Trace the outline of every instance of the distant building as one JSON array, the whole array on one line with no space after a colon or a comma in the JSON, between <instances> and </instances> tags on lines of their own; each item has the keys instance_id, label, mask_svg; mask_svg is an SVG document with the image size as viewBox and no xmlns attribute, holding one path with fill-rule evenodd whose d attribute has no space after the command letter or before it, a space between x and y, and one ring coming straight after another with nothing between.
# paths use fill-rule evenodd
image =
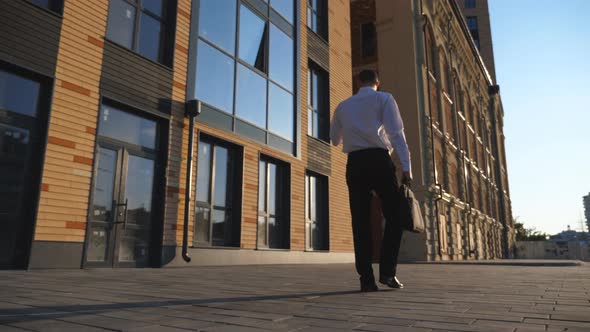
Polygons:
<instances>
[{"instance_id":1,"label":"distant building","mask_svg":"<svg viewBox=\"0 0 590 332\"><path fill-rule=\"evenodd\" d=\"M584 207L585 211L586 225L588 230L590 231L590 192L588 195L583 197Z\"/></svg>"},{"instance_id":2,"label":"distant building","mask_svg":"<svg viewBox=\"0 0 590 332\"><path fill-rule=\"evenodd\" d=\"M421 235L405 234L400 255L404 260L460 260L508 257L513 251L515 235L512 217L503 130L504 112L498 86L495 81L487 1L431 1L352 0L351 5L351 31L353 76L366 69L379 71L382 90L393 94L400 109L412 158L414 182L413 188L422 205L426 222L426 233Z\"/></svg>"}]
</instances>

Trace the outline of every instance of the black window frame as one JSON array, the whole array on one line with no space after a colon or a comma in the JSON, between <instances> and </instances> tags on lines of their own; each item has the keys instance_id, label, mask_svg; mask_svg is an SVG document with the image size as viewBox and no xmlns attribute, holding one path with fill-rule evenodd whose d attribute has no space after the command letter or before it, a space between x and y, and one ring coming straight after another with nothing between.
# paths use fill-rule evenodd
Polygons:
<instances>
[{"instance_id":1,"label":"black window frame","mask_svg":"<svg viewBox=\"0 0 590 332\"><path fill-rule=\"evenodd\" d=\"M22 212L21 229L17 231L16 247L12 261L4 265L0 265L0 269L9 268L26 269L30 262L31 246L34 240L34 232L36 225L41 189L43 162L45 157L47 141L47 133L52 103L52 98L54 86L54 79L22 67L0 60L0 70L39 83L40 87L38 99L36 116L31 116L13 112L8 109L0 108L0 123L10 126L24 126L30 128L31 149L29 159L30 170L22 187L25 199L22 205L31 207Z\"/></svg>"},{"instance_id":2,"label":"black window frame","mask_svg":"<svg viewBox=\"0 0 590 332\"><path fill-rule=\"evenodd\" d=\"M317 8L313 7L313 0L307 0L307 22L306 24L310 31L314 32L315 34L319 36L327 42L329 38L328 26L329 28L328 19L328 0L316 0ZM317 31L312 27L314 26L313 22L316 22L315 26L317 27Z\"/></svg>"},{"instance_id":3,"label":"black window frame","mask_svg":"<svg viewBox=\"0 0 590 332\"><path fill-rule=\"evenodd\" d=\"M34 0L27 0L27 1L35 6L48 10L60 16L63 16L64 0L48 0L48 5L46 6L37 2Z\"/></svg>"},{"instance_id":4,"label":"black window frame","mask_svg":"<svg viewBox=\"0 0 590 332\"><path fill-rule=\"evenodd\" d=\"M377 39L376 22L367 22L361 23L360 30L360 37L361 57L364 58L372 57L376 56L377 50ZM366 36L369 31L372 35ZM366 30L365 28L371 28Z\"/></svg>"},{"instance_id":5,"label":"black window frame","mask_svg":"<svg viewBox=\"0 0 590 332\"><path fill-rule=\"evenodd\" d=\"M328 177L308 170L305 175L305 219L306 223L305 240L305 245L306 251L329 251L330 247L329 216L329 184ZM319 247L315 247L316 240L311 229L312 224L322 224L324 231L323 246ZM316 192L314 196L311 195L311 177L316 179ZM314 220L312 214L311 204L316 204L315 209L320 220ZM313 197L316 198L315 202L311 202Z\"/></svg>"},{"instance_id":6,"label":"black window frame","mask_svg":"<svg viewBox=\"0 0 590 332\"><path fill-rule=\"evenodd\" d=\"M105 39L127 49L148 60L165 66L169 68L173 67L174 48L176 24L177 0L163 0L162 13L160 17L143 6L144 0L118 0L135 7L135 14L133 20L132 47L130 48L117 42L108 36L108 25L111 12L111 0L109 0L107 23L105 34ZM160 36L160 43L157 61L139 52L139 41L141 34L141 18L142 14L146 14L151 18L159 21L161 25Z\"/></svg>"},{"instance_id":7,"label":"black window frame","mask_svg":"<svg viewBox=\"0 0 590 332\"><path fill-rule=\"evenodd\" d=\"M206 103L206 101L200 101L202 106L202 115L196 120L220 129L249 138L291 155L299 155L300 136L299 130L301 111L299 105L299 59L299 17L298 10L294 10L294 16L292 24L272 7L267 1L241 0L236 0L236 15L237 19L235 27L236 31L235 38L236 47L233 55L205 37L200 35L198 27L198 18L199 10L198 2L193 5L194 9L193 13L194 17L191 29L191 52L189 56L189 73L187 85L187 99L196 98L194 93L197 84L196 67L198 52L197 42L201 42L227 56L234 61L234 78L233 107L230 114ZM237 101L238 69L240 65L263 77L266 81L266 127L262 128L236 115ZM266 21L265 46L265 70L262 71L239 58L240 11L242 5ZM286 34L293 41L293 81L292 90L272 78L270 74L270 46L271 24L279 31ZM269 122L270 106L270 96L271 84L275 85L293 97L293 136L290 140L271 130ZM299 0L293 0L294 9L299 8Z\"/></svg>"},{"instance_id":8,"label":"black window frame","mask_svg":"<svg viewBox=\"0 0 590 332\"><path fill-rule=\"evenodd\" d=\"M241 222L242 200L242 189L243 147L200 131L197 149L198 152L201 143L209 144L211 148L209 166L209 181L207 189L209 198L208 202L198 201L198 185L194 189L194 195L193 228L193 247L231 248L239 248L241 244ZM230 160L229 164L231 168L228 172L229 175L226 184L226 191L227 199L231 201L230 207L223 207L214 205L215 183L215 170L216 166L215 151L218 146L227 149ZM228 222L231 229L231 245L226 244L220 245L213 242L213 210L223 210L231 215L231 221ZM204 208L209 210L208 225L209 236L208 241L203 242L197 239L197 208ZM198 177L198 162L196 173Z\"/></svg>"},{"instance_id":9,"label":"black window frame","mask_svg":"<svg viewBox=\"0 0 590 332\"><path fill-rule=\"evenodd\" d=\"M308 120L308 126L307 135L323 141L329 143L330 138L329 137L330 106L329 91L329 73L320 66L310 60L308 66L308 100L307 104ZM319 84L317 94L319 100L316 102L317 108L313 107L314 102L313 95L314 95L313 91L315 87L313 83L312 75L317 75ZM318 123L314 122L315 118L311 113L317 114ZM318 136L314 136L314 129L317 127Z\"/></svg>"},{"instance_id":10,"label":"black window frame","mask_svg":"<svg viewBox=\"0 0 590 332\"><path fill-rule=\"evenodd\" d=\"M476 0L464 0L464 7L467 9L471 9L476 8Z\"/></svg>"},{"instance_id":11,"label":"black window frame","mask_svg":"<svg viewBox=\"0 0 590 332\"><path fill-rule=\"evenodd\" d=\"M290 164L275 158L260 153L258 165L259 173L264 162L265 166L265 184L258 182L257 213L257 234L256 249L271 250L290 250L290 233L291 222L290 217L291 189ZM273 214L269 213L270 198L270 188L269 184L270 176L270 163L276 166L276 187L275 191L277 195L275 205L277 211ZM269 229L269 218L275 218L276 222L281 223L283 232L281 239L271 239L271 233ZM265 207L259 206L261 191L264 190L264 195ZM272 246L270 241L277 241L282 242L283 246ZM265 227L264 231L260 227ZM265 220L262 223L261 218ZM264 184L264 188L260 187Z\"/></svg>"}]
</instances>

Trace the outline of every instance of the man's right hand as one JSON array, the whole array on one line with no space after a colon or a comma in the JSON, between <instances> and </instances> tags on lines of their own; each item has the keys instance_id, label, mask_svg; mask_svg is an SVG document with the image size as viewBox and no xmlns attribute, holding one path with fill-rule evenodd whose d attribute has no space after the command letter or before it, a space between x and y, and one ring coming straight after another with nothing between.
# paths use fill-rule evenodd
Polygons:
<instances>
[{"instance_id":1,"label":"man's right hand","mask_svg":"<svg viewBox=\"0 0 590 332\"><path fill-rule=\"evenodd\" d=\"M402 175L402 184L407 186L410 187L411 187L412 179L410 172L403 172Z\"/></svg>"}]
</instances>

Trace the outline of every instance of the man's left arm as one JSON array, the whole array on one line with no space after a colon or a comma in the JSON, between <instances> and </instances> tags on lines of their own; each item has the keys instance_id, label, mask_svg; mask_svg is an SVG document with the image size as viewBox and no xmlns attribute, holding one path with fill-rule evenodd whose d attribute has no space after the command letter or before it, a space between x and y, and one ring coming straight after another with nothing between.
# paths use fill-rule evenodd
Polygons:
<instances>
[{"instance_id":1,"label":"man's left arm","mask_svg":"<svg viewBox=\"0 0 590 332\"><path fill-rule=\"evenodd\" d=\"M405 177L411 178L411 163L410 154L405 135L404 130L403 122L396 102L392 95L388 94L384 107L383 116L383 123L385 131L401 163L403 172Z\"/></svg>"},{"instance_id":2,"label":"man's left arm","mask_svg":"<svg viewBox=\"0 0 590 332\"><path fill-rule=\"evenodd\" d=\"M330 137L331 141L334 146L338 146L341 143L342 139L342 129L338 116L338 111L340 106L338 106L335 112L331 123L330 130Z\"/></svg>"}]
</instances>

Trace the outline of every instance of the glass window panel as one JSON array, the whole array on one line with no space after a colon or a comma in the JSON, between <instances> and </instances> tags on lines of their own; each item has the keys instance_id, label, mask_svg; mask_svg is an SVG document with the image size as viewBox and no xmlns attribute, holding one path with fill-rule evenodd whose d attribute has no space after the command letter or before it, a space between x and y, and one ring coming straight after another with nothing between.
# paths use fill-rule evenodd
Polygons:
<instances>
[{"instance_id":1,"label":"glass window panel","mask_svg":"<svg viewBox=\"0 0 590 332\"><path fill-rule=\"evenodd\" d=\"M36 116L40 90L40 83L8 72L0 70L0 109L3 109L25 115L32 116Z\"/></svg>"},{"instance_id":2,"label":"glass window panel","mask_svg":"<svg viewBox=\"0 0 590 332\"><path fill-rule=\"evenodd\" d=\"M148 258L148 244L146 240L149 239L148 235L146 230L142 229L129 229L129 228L125 230L123 238L120 242L119 247L119 251L118 260L122 262L134 262L143 261Z\"/></svg>"},{"instance_id":3,"label":"glass window panel","mask_svg":"<svg viewBox=\"0 0 590 332\"><path fill-rule=\"evenodd\" d=\"M277 181L278 183L277 174L277 167L275 164L269 163L269 181L268 186L269 204L268 213L271 215L277 215L277 206L279 205L277 201Z\"/></svg>"},{"instance_id":4,"label":"glass window panel","mask_svg":"<svg viewBox=\"0 0 590 332\"><path fill-rule=\"evenodd\" d=\"M4 218L9 219L11 214L15 218L19 218L20 210L19 206L23 203L22 197L25 192L24 187L27 176L27 171L28 157L33 147L29 143L31 134L29 130L0 123L0 162L0 192L0 213ZM7 220L5 224L11 224Z\"/></svg>"},{"instance_id":5,"label":"glass window panel","mask_svg":"<svg viewBox=\"0 0 590 332\"><path fill-rule=\"evenodd\" d=\"M111 232L105 227L92 227L90 230L90 235L88 241L86 257L87 261L92 262L105 262L108 258L108 245L110 242L110 236Z\"/></svg>"},{"instance_id":6,"label":"glass window panel","mask_svg":"<svg viewBox=\"0 0 590 332\"><path fill-rule=\"evenodd\" d=\"M211 166L211 145L207 143L201 141L199 144L197 159L198 159L198 163L196 193L196 200L209 203L210 201L210 188Z\"/></svg>"},{"instance_id":7,"label":"glass window panel","mask_svg":"<svg viewBox=\"0 0 590 332\"><path fill-rule=\"evenodd\" d=\"M138 52L142 55L154 61L160 61L161 40L161 36L162 24L157 20L150 16L146 14L142 13L141 16L139 31L139 39Z\"/></svg>"},{"instance_id":8,"label":"glass window panel","mask_svg":"<svg viewBox=\"0 0 590 332\"><path fill-rule=\"evenodd\" d=\"M151 222L151 211L152 195L154 172L154 160L144 158L132 155L129 155L128 162L127 176L125 186L125 196L127 200L127 222L144 226L149 226Z\"/></svg>"},{"instance_id":9,"label":"glass window panel","mask_svg":"<svg viewBox=\"0 0 590 332\"><path fill-rule=\"evenodd\" d=\"M99 122L99 135L111 138L132 144L143 146L151 149L155 149L156 141L156 122L136 116L126 112L121 111L112 107L103 105L101 111Z\"/></svg>"},{"instance_id":10,"label":"glass window panel","mask_svg":"<svg viewBox=\"0 0 590 332\"><path fill-rule=\"evenodd\" d=\"M158 16L162 16L164 2L168 0L142 0L142 4L144 8L145 9Z\"/></svg>"},{"instance_id":11,"label":"glass window panel","mask_svg":"<svg viewBox=\"0 0 590 332\"><path fill-rule=\"evenodd\" d=\"M43 7L49 9L50 9L51 0L29 0L33 3L41 7Z\"/></svg>"},{"instance_id":12,"label":"glass window panel","mask_svg":"<svg viewBox=\"0 0 590 332\"><path fill-rule=\"evenodd\" d=\"M228 197L228 178L230 174L230 168L231 166L228 149L216 145L215 150L215 172L214 189L215 193L214 200L214 206L224 207L229 206Z\"/></svg>"},{"instance_id":13,"label":"glass window panel","mask_svg":"<svg viewBox=\"0 0 590 332\"><path fill-rule=\"evenodd\" d=\"M310 214L311 218L310 219L314 222L318 220L316 205L317 203L317 190L316 177L314 176L310 176L310 204L311 202L310 211L311 209Z\"/></svg>"},{"instance_id":14,"label":"glass window panel","mask_svg":"<svg viewBox=\"0 0 590 332\"><path fill-rule=\"evenodd\" d=\"M210 215L210 209L205 207L196 207L195 224L195 240L199 242L209 242L209 229L210 225L209 221Z\"/></svg>"},{"instance_id":15,"label":"glass window panel","mask_svg":"<svg viewBox=\"0 0 590 332\"><path fill-rule=\"evenodd\" d=\"M294 79L294 47L292 39L273 24L271 24L270 33L270 47L269 51L270 55L269 64L269 72L270 78L287 88L289 91L293 91Z\"/></svg>"},{"instance_id":16,"label":"glass window panel","mask_svg":"<svg viewBox=\"0 0 590 332\"><path fill-rule=\"evenodd\" d=\"M212 215L212 245L219 246L223 246L227 244L231 244L231 238L226 238L227 237L231 237L231 232L227 225L228 218L226 211L217 209L214 209Z\"/></svg>"},{"instance_id":17,"label":"glass window panel","mask_svg":"<svg viewBox=\"0 0 590 332\"><path fill-rule=\"evenodd\" d=\"M267 25L265 21L251 11L245 6L241 4L240 13L239 53L239 57L249 64L264 72L266 71L265 60Z\"/></svg>"},{"instance_id":18,"label":"glass window panel","mask_svg":"<svg viewBox=\"0 0 590 332\"><path fill-rule=\"evenodd\" d=\"M136 11L135 7L123 0L111 0L110 2L107 29L107 38L119 44L128 48L133 48L133 42L135 19L135 15Z\"/></svg>"},{"instance_id":19,"label":"glass window panel","mask_svg":"<svg viewBox=\"0 0 590 332\"><path fill-rule=\"evenodd\" d=\"M317 72L313 71L312 72L312 88L311 92L312 98L312 107L316 110L318 109L319 89L319 80Z\"/></svg>"},{"instance_id":20,"label":"glass window panel","mask_svg":"<svg viewBox=\"0 0 590 332\"><path fill-rule=\"evenodd\" d=\"M313 110L309 109L308 110L308 135L313 135Z\"/></svg>"},{"instance_id":21,"label":"glass window panel","mask_svg":"<svg viewBox=\"0 0 590 332\"><path fill-rule=\"evenodd\" d=\"M288 22L293 23L294 11L294 5L293 0L271 0L271 6L286 19L287 19Z\"/></svg>"},{"instance_id":22,"label":"glass window panel","mask_svg":"<svg viewBox=\"0 0 590 332\"><path fill-rule=\"evenodd\" d=\"M259 177L258 200L258 207L259 211L263 211L266 212L266 178L267 180L266 171L266 162L264 161L260 161L259 164Z\"/></svg>"},{"instance_id":23,"label":"glass window panel","mask_svg":"<svg viewBox=\"0 0 590 332\"><path fill-rule=\"evenodd\" d=\"M114 189L117 158L117 153L116 151L99 147L98 158L98 168L96 178L94 191L92 219L107 222L112 222L112 214Z\"/></svg>"},{"instance_id":24,"label":"glass window panel","mask_svg":"<svg viewBox=\"0 0 590 332\"><path fill-rule=\"evenodd\" d=\"M294 133L294 99L292 95L276 85L271 83L269 93L269 130L285 138L290 141L293 141Z\"/></svg>"},{"instance_id":25,"label":"glass window panel","mask_svg":"<svg viewBox=\"0 0 590 332\"><path fill-rule=\"evenodd\" d=\"M200 100L214 107L231 114L233 113L234 77L234 60L202 41L198 41L198 47L195 94L196 99Z\"/></svg>"},{"instance_id":26,"label":"glass window panel","mask_svg":"<svg viewBox=\"0 0 590 332\"><path fill-rule=\"evenodd\" d=\"M200 0L199 17L199 34L203 37L217 45L233 55L235 51L236 9L236 0Z\"/></svg>"},{"instance_id":27,"label":"glass window panel","mask_svg":"<svg viewBox=\"0 0 590 332\"><path fill-rule=\"evenodd\" d=\"M241 64L238 67L237 79L236 104L236 115L241 118L249 122L262 128L266 128L266 88L267 80Z\"/></svg>"},{"instance_id":28,"label":"glass window panel","mask_svg":"<svg viewBox=\"0 0 590 332\"><path fill-rule=\"evenodd\" d=\"M266 219L264 216L258 216L258 225L257 229L258 241L258 247L268 247L268 239Z\"/></svg>"}]
</instances>

